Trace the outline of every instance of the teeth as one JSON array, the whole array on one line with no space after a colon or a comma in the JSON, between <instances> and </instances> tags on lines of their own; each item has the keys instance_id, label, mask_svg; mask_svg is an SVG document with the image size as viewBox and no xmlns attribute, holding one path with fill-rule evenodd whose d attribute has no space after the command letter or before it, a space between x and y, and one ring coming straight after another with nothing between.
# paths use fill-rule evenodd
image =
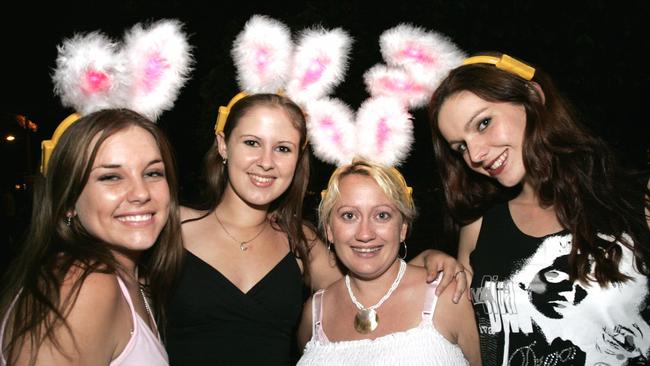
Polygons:
<instances>
[{"instance_id":1,"label":"teeth","mask_svg":"<svg viewBox=\"0 0 650 366\"><path fill-rule=\"evenodd\" d=\"M380 250L380 247L366 248L359 248L353 247L352 249L355 251L363 253L370 253L375 252Z\"/></svg>"},{"instance_id":2,"label":"teeth","mask_svg":"<svg viewBox=\"0 0 650 366\"><path fill-rule=\"evenodd\" d=\"M254 175L250 175L252 179L258 182L263 183L268 183L272 181L273 179L274 178L262 177Z\"/></svg>"},{"instance_id":3,"label":"teeth","mask_svg":"<svg viewBox=\"0 0 650 366\"><path fill-rule=\"evenodd\" d=\"M139 215L123 216L118 218L119 221L126 222L138 222L147 221L151 219L152 218L152 214L142 214L144 215Z\"/></svg>"},{"instance_id":4,"label":"teeth","mask_svg":"<svg viewBox=\"0 0 650 366\"><path fill-rule=\"evenodd\" d=\"M506 151L487 169L491 170L495 170L502 166L508 155Z\"/></svg>"}]
</instances>

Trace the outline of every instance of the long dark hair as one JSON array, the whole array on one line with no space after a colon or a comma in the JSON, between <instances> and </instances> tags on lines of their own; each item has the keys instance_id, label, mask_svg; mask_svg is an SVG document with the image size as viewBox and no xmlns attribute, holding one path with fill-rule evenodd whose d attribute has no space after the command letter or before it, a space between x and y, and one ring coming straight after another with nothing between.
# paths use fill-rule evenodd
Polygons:
<instances>
[{"instance_id":1,"label":"long dark hair","mask_svg":"<svg viewBox=\"0 0 650 366\"><path fill-rule=\"evenodd\" d=\"M304 275L307 280L310 274L308 256L311 245L304 234L302 214L304 196L308 185L310 169L309 153L306 147L307 133L305 117L300 107L287 97L275 94L254 94L245 97L233 105L228 116L223 132L226 140L241 118L254 108L263 106L282 109L289 117L294 127L300 132L300 148L296 168L293 179L288 189L270 205L269 211L273 216L272 224L287 234L292 252L299 258L303 259ZM222 157L218 154L218 143L216 139L206 154L204 160L204 177L206 185L203 194L202 206L197 208L207 209L210 213L215 210L222 198L228 182L227 170L224 166Z\"/></svg>"},{"instance_id":2,"label":"long dark hair","mask_svg":"<svg viewBox=\"0 0 650 366\"><path fill-rule=\"evenodd\" d=\"M66 316L74 305L80 289L86 277L93 272L116 273L119 265L105 243L89 234L76 218L68 226L65 221L66 215L74 206L86 184L98 150L107 138L131 126L139 127L151 133L159 147L164 165L166 178L170 191L170 207L169 218L155 244L143 253L138 264L139 274L146 282L158 324L163 325L166 318L165 305L171 283L181 265L182 253L176 169L171 147L165 136L155 124L139 114L128 109L106 109L84 116L72 124L62 135L53 152L47 168L47 175L39 177L35 184L33 207L29 231L21 251L4 278L0 305L2 314L6 314L15 299L12 314L7 325L12 335L5 354L10 365L24 344L30 344L32 348L38 348L46 339L58 346L54 331L60 326L67 327ZM73 267L80 269L80 275L75 277L72 289L65 299L60 298L62 281Z\"/></svg>"},{"instance_id":3,"label":"long dark hair","mask_svg":"<svg viewBox=\"0 0 650 366\"><path fill-rule=\"evenodd\" d=\"M496 202L512 198L517 192L503 187L490 178L471 171L460 155L452 150L441 134L438 125L438 116L441 106L447 98L462 91L468 91L490 102L519 104L525 108L526 122L523 150L523 158L527 176L542 206L553 206L560 224L573 235L570 259L572 277L582 281L594 280L603 285L613 282L622 282L630 279L618 269L623 252L619 246L599 237L598 233L612 235L621 243L634 251L637 266L642 273L647 274L648 270L644 263L649 257L650 232L643 209L650 207L647 185L638 182L616 162L615 154L603 140L593 134L580 122L570 104L562 97L552 81L543 71L537 69L533 81L541 87L544 95L540 96L532 83L520 77L489 64L470 64L453 69L433 95L429 108L434 150L448 209L456 222L464 225L477 219ZM595 261L595 271L592 277L590 257ZM631 237L631 241L623 237L624 232Z\"/></svg>"}]
</instances>

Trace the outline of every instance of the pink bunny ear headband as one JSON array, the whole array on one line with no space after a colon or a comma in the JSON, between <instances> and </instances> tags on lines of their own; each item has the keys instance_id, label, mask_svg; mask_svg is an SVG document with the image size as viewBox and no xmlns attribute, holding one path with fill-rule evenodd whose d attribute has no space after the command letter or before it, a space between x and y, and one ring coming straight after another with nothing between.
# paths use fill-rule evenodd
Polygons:
<instances>
[{"instance_id":1,"label":"pink bunny ear headband","mask_svg":"<svg viewBox=\"0 0 650 366\"><path fill-rule=\"evenodd\" d=\"M254 15L246 23L243 29L233 42L232 56L236 67L239 86L242 91L233 97L227 106L220 107L214 133L223 131L231 107L247 95L257 93L275 93L285 95L303 108L311 102L324 97L343 79L347 66L348 55L352 39L346 32L339 28L328 30L318 27L303 30L298 35L296 44L293 43L290 29L281 22L263 15Z\"/></svg>"},{"instance_id":2,"label":"pink bunny ear headband","mask_svg":"<svg viewBox=\"0 0 650 366\"><path fill-rule=\"evenodd\" d=\"M436 88L450 70L460 65L465 56L460 50L443 35L407 24L401 24L383 32L380 38L380 48L385 64L376 64L364 74L364 80L370 96L360 107L355 116L349 107L337 100L321 100L308 104L308 112L310 119L308 126L309 138L312 144L315 155L324 161L341 167L360 157L388 167L393 167L392 173L399 177L409 195L412 190L407 184L400 172L394 167L400 165L408 156L413 140L413 127L409 109L421 107L426 104Z\"/></svg>"},{"instance_id":3,"label":"pink bunny ear headband","mask_svg":"<svg viewBox=\"0 0 650 366\"><path fill-rule=\"evenodd\" d=\"M66 118L56 129L51 140L42 141L41 173L46 174L47 164L58 140L65 130L81 116L106 108L128 108L140 113L155 121L162 112L171 108L181 88L189 77L192 61L190 48L180 22L173 20L160 20L146 28L138 23L125 33L123 43L117 44L99 32L93 32L83 35L78 34L64 41L58 48L57 64L53 77L55 93L59 95L64 106L72 107L76 112Z\"/></svg>"}]
</instances>

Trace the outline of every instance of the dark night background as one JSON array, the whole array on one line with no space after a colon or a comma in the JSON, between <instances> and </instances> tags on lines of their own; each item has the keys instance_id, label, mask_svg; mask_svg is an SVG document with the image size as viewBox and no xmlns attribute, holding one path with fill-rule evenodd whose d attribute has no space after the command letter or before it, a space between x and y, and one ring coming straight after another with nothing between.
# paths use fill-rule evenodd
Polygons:
<instances>
[{"instance_id":1,"label":"dark night background","mask_svg":"<svg viewBox=\"0 0 650 366\"><path fill-rule=\"evenodd\" d=\"M194 200L202 156L213 140L212 129L219 105L227 103L238 90L230 54L231 42L252 14L266 14L287 24L294 32L316 24L329 28L343 27L355 38L347 78L334 93L356 109L367 96L361 76L366 69L381 61L378 38L382 31L403 22L444 33L468 53L487 50L498 50L535 64L553 75L559 88L578 110L586 123L620 153L622 163L632 168L648 169L650 153L647 129L647 88L650 81L650 66L645 55L650 52L650 2L644 1L502 1L437 0L419 1L389 1L389 6L359 1L308 1L296 2L248 1L213 3L175 0L147 1L116 0L97 3L52 2L46 10L29 1L16 2L0 16L2 54L1 149L3 200L0 268L4 267L29 219L31 178L38 169L41 139L49 139L56 126L72 111L64 109L53 95L50 77L56 56L56 45L76 32L99 30L117 39L121 38L123 31L138 22L170 18L182 20L193 44L196 63L192 78L182 91L173 110L164 113L158 121L175 145L180 170L182 199ZM440 238L440 198L425 110L413 111L416 140L409 159L401 168L414 193L420 215L409 240L409 257L431 245L453 253L455 245ZM305 213L312 218L319 193L333 168L312 158L312 178ZM16 115L24 115L39 126L36 132L21 128L16 121ZM14 132L17 140L9 144L3 137Z\"/></svg>"}]
</instances>

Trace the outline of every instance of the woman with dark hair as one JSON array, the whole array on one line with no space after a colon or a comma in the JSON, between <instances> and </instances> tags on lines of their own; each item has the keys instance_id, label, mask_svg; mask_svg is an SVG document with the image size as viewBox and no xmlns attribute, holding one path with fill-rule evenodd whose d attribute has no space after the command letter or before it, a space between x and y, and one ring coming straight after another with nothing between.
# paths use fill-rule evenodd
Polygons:
<instances>
[{"instance_id":1,"label":"woman with dark hair","mask_svg":"<svg viewBox=\"0 0 650 366\"><path fill-rule=\"evenodd\" d=\"M472 278L472 291L485 365L520 364L526 360L552 360L559 365L593 364L600 361L609 364L632 364L647 362L650 352L650 311L648 307L648 259L650 239L648 227L648 187L623 169L608 146L580 123L549 77L542 71L506 55L487 53L468 58L444 79L431 99L430 112L434 148L449 213L455 224L460 226L458 258ZM568 272L548 271L544 280L553 283L568 280L586 290L587 296L571 303L575 310L565 311L562 319L550 319L530 304L532 295L538 307L544 281L535 278L541 270L552 265L557 258L566 255L568 259ZM546 302L558 301L549 297Z\"/></svg>"},{"instance_id":2,"label":"woman with dark hair","mask_svg":"<svg viewBox=\"0 0 650 366\"><path fill-rule=\"evenodd\" d=\"M0 365L49 365L56 364L167 365L167 355L161 343L157 327L164 324L166 317L164 304L182 257L175 163L169 143L156 125L138 113L125 109L107 109L89 114L73 122L61 136L45 166L45 173L36 183L31 226L21 252L3 281L1 302L2 324Z\"/></svg>"}]
</instances>

